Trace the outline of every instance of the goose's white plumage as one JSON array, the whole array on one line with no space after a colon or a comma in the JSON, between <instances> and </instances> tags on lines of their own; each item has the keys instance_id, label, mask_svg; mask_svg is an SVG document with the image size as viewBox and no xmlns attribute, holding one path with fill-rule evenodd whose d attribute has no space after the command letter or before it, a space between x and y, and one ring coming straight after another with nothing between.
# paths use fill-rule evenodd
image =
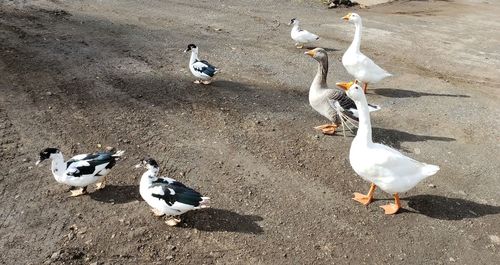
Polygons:
<instances>
[{"instance_id":1,"label":"goose's white plumage","mask_svg":"<svg viewBox=\"0 0 500 265\"><path fill-rule=\"evenodd\" d=\"M51 170L54 177L57 182L75 187L82 187L78 190L72 190L72 196L78 196L86 193L86 187L91 184L96 183L98 189L104 188L105 184L105 178L115 164L117 159L123 155L124 151L110 152L111 151L92 153L94 154L83 154L77 155L65 162L62 152L56 148L46 148L40 152L40 159L36 162L37 166L41 162L47 159L51 159L52 163Z\"/></svg>"},{"instance_id":2,"label":"goose's white plumage","mask_svg":"<svg viewBox=\"0 0 500 265\"><path fill-rule=\"evenodd\" d=\"M400 208L398 193L405 192L412 188L424 179L437 173L440 167L417 161L404 155L398 151L387 146L373 142L371 124L366 98L361 88L358 84L351 84L347 91L347 95L354 100L359 112L359 125L357 133L351 145L349 157L353 170L365 180L374 184L368 196L357 194L354 199L367 205L371 200L375 187L379 187L384 191L395 195L396 205L391 204L383 206L387 214L394 214Z\"/></svg>"},{"instance_id":3,"label":"goose's white plumage","mask_svg":"<svg viewBox=\"0 0 500 265\"><path fill-rule=\"evenodd\" d=\"M362 22L361 18L358 14L354 13L350 13L342 18L345 20L347 20L355 25L355 33L354 38L351 44L344 54L342 58L342 62L346 70L350 74L358 80L362 81L365 85L365 89L366 91L367 84L379 82L383 79L392 75L373 62L371 59L366 56L360 51L360 47L362 27Z\"/></svg>"},{"instance_id":4,"label":"goose's white plumage","mask_svg":"<svg viewBox=\"0 0 500 265\"><path fill-rule=\"evenodd\" d=\"M324 134L333 134L338 126L338 125L342 125L344 134L345 137L345 127L350 128L348 124L352 124L351 120L358 122L358 111L353 100L346 95L345 91L336 87L328 87L327 82L328 66L328 54L323 48L316 48L304 53L318 61L318 70L316 75L311 84L309 92L309 102L312 108L332 122L332 124L327 124L315 127L316 129L320 129ZM375 105L369 105L369 112L380 110L380 107Z\"/></svg>"},{"instance_id":5,"label":"goose's white plumage","mask_svg":"<svg viewBox=\"0 0 500 265\"><path fill-rule=\"evenodd\" d=\"M299 27L300 22L298 19L294 18L290 21L290 25L293 25L291 32L291 38L297 43L295 44L298 48L302 48L304 44L306 44L315 41L319 39L319 36L310 32L306 30L300 29L300 25Z\"/></svg>"},{"instance_id":6,"label":"goose's white plumage","mask_svg":"<svg viewBox=\"0 0 500 265\"><path fill-rule=\"evenodd\" d=\"M209 207L209 197L205 197L196 191L171 178L158 176L159 171L159 167L156 161L152 159L141 161L143 162L135 167L144 167L148 169L141 177L139 190L141 196L148 204L152 209L156 216L168 215L169 216L179 216L189 211ZM177 225L181 220L177 218L173 218L166 221L167 224L172 226Z\"/></svg>"}]
</instances>

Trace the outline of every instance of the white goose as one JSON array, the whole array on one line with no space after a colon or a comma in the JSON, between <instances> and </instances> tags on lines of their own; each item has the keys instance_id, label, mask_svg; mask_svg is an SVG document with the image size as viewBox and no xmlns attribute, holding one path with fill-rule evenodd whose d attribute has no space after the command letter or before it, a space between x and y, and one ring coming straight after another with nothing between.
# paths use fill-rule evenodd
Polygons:
<instances>
[{"instance_id":1,"label":"white goose","mask_svg":"<svg viewBox=\"0 0 500 265\"><path fill-rule=\"evenodd\" d=\"M204 197L198 192L171 178L158 176L159 166L155 160L151 159L142 160L140 164L136 165L136 168L145 167L147 170L142 176L140 183L140 195L152 208L152 210L155 216L161 216L165 215L172 216L179 216L191 210L209 207L209 197ZM178 218L172 218L164 222L170 226L174 226L182 221Z\"/></svg>"},{"instance_id":2,"label":"white goose","mask_svg":"<svg viewBox=\"0 0 500 265\"><path fill-rule=\"evenodd\" d=\"M87 186L95 182L98 190L104 188L105 184L105 178L115 164L117 159L123 155L124 151L110 152L112 151L99 152L92 154L83 154L77 155L65 162L61 151L56 148L46 148L40 152L39 159L36 163L38 166L43 160L52 159L52 166L51 170L56 181L60 183L66 184L71 186L71 196L79 196L87 193ZM80 187L80 189L74 189L74 187Z\"/></svg>"},{"instance_id":3,"label":"white goose","mask_svg":"<svg viewBox=\"0 0 500 265\"><path fill-rule=\"evenodd\" d=\"M218 73L219 69L209 63L205 60L199 60L198 55L198 47L193 44L189 44L187 48L184 52L192 51L189 62L189 68L192 74L197 78L193 83L199 84L201 83L206 85L211 83L212 78Z\"/></svg>"},{"instance_id":4,"label":"white goose","mask_svg":"<svg viewBox=\"0 0 500 265\"><path fill-rule=\"evenodd\" d=\"M364 85L363 89L365 93L369 84L378 82L387 77L392 76L392 75L377 65L369 58L360 52L360 48L362 25L361 17L355 13L349 13L341 19L354 23L355 27L355 33L354 38L350 46L344 54L342 58L342 62L348 73L355 77L355 79L362 81Z\"/></svg>"},{"instance_id":5,"label":"white goose","mask_svg":"<svg viewBox=\"0 0 500 265\"><path fill-rule=\"evenodd\" d=\"M374 192L377 186L386 192L394 195L395 203L381 206L385 211L385 214L395 214L401 207L398 193L405 192L411 189L422 180L437 173L439 169L439 166L427 164L417 161L402 154L398 151L382 144L373 143L372 138L372 131L371 124L366 97L361 88L356 82L344 83L343 85L347 90L347 95L354 100L359 112L359 127L356 135L351 145L349 159L353 170L365 180L372 183L369 191L367 195L355 193L353 199L367 206L372 201Z\"/></svg>"},{"instance_id":6,"label":"white goose","mask_svg":"<svg viewBox=\"0 0 500 265\"><path fill-rule=\"evenodd\" d=\"M345 127L349 128L348 123L352 124L351 120L358 121L358 111L354 101L347 96L344 90L334 87L330 88L327 84L328 65L328 53L322 48L315 48L304 53L310 56L318 62L318 71L310 87L309 94L309 103L316 111L331 121L331 124L327 124L315 127L315 129L321 130L325 134L330 135L334 134L339 124L341 124L343 128L343 132L345 137ZM369 112L380 110L380 107L375 105L369 105Z\"/></svg>"},{"instance_id":7,"label":"white goose","mask_svg":"<svg viewBox=\"0 0 500 265\"><path fill-rule=\"evenodd\" d=\"M292 18L289 24L289 25L293 25L293 27L291 31L291 37L296 43L296 47L300 49L303 48L303 45L314 41L319 40L319 36L310 32L309 31L300 29L299 25L300 21L296 18Z\"/></svg>"}]
</instances>

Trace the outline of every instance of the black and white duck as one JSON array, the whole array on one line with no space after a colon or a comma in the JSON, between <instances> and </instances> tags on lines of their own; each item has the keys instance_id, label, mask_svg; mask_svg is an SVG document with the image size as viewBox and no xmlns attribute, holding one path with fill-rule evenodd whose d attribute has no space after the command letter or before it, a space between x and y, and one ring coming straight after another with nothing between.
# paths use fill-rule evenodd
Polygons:
<instances>
[{"instance_id":1,"label":"black and white duck","mask_svg":"<svg viewBox=\"0 0 500 265\"><path fill-rule=\"evenodd\" d=\"M194 83L198 84L202 83L203 84L210 84L215 75L218 73L219 69L209 63L205 60L199 60L198 55L198 47L193 44L189 44L187 48L184 52L192 51L189 62L189 68L192 74L197 78Z\"/></svg>"},{"instance_id":2,"label":"black and white duck","mask_svg":"<svg viewBox=\"0 0 500 265\"><path fill-rule=\"evenodd\" d=\"M296 48L300 49L304 47L304 44L307 44L314 41L319 40L319 36L308 31L300 28L300 22L297 18L292 18L289 24L289 25L293 25L291 32L291 37L296 43L295 42Z\"/></svg>"},{"instance_id":3,"label":"black and white duck","mask_svg":"<svg viewBox=\"0 0 500 265\"><path fill-rule=\"evenodd\" d=\"M103 151L91 154L83 154L77 155L65 162L62 152L56 148L44 148L39 155L39 160L35 163L38 165L45 160L50 159L52 160L51 170L56 181L63 184L70 185L71 196L79 196L87 193L87 186L96 182L96 189L99 190L105 188L105 178L116 163L116 162L124 153L124 151Z\"/></svg>"},{"instance_id":4,"label":"black and white duck","mask_svg":"<svg viewBox=\"0 0 500 265\"><path fill-rule=\"evenodd\" d=\"M141 196L148 204L152 209L154 216L161 216L166 215L172 217L165 222L168 226L174 226L181 222L179 216L189 211L209 207L210 198L202 196L200 193L171 178L158 176L159 172L159 165L154 159L146 159L136 166L136 168L144 167L148 170L141 176L139 192Z\"/></svg>"}]
</instances>

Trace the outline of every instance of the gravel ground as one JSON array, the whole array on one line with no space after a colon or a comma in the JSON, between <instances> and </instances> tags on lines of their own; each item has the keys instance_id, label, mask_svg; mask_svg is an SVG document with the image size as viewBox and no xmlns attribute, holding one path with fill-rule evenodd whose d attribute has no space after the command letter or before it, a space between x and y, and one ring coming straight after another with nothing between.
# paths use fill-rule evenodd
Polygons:
<instances>
[{"instance_id":1,"label":"gravel ground","mask_svg":"<svg viewBox=\"0 0 500 265\"><path fill-rule=\"evenodd\" d=\"M496 264L500 258L500 185L499 116L500 56L498 52L500 3L492 1L400 1L364 9L328 9L318 1L163 1L145 0L75 1L2 1L0 5L0 197L0 264L411 264ZM316 62L294 47L286 24L293 16L301 19L303 27L322 36L315 45L328 49L330 60L329 84L350 79L339 60L352 39L354 27L339 19L353 10L364 18L362 50L395 76L371 87L367 98L384 109L372 115L374 139L394 147L418 160L439 165L442 170L402 196L403 212L387 217L379 207L392 197L378 190L375 202L366 208L351 200L353 191L366 192L370 185L357 176L349 166L348 153L353 135L324 136L311 128L326 121L308 106L307 92L316 70ZM126 154L109 176L106 189L70 199L66 187L56 183L49 172L49 163L34 167L38 152L45 147L59 147L66 156L98 150L98 145L126 149ZM170 228L152 214L138 193L138 181L143 172L132 167L146 155L159 161L163 173L184 182L212 198L212 208L188 213L178 227ZM223 70L211 86L194 85L187 67L189 55L182 52L190 42L200 46L200 55Z\"/></svg>"}]
</instances>

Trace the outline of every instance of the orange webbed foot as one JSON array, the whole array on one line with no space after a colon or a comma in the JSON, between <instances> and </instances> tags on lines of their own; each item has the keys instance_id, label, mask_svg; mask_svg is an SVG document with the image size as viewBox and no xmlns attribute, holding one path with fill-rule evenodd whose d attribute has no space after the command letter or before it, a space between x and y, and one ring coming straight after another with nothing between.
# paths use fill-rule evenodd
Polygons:
<instances>
[{"instance_id":1,"label":"orange webbed foot","mask_svg":"<svg viewBox=\"0 0 500 265\"><path fill-rule=\"evenodd\" d=\"M355 192L357 193L354 193L354 198L351 198L354 200L361 203L362 204L366 206L370 204L373 201L373 197L363 194L359 193Z\"/></svg>"},{"instance_id":2,"label":"orange webbed foot","mask_svg":"<svg viewBox=\"0 0 500 265\"><path fill-rule=\"evenodd\" d=\"M384 209L386 215L391 215L395 214L399 211L400 207L400 206L390 203L390 204L379 206Z\"/></svg>"},{"instance_id":3,"label":"orange webbed foot","mask_svg":"<svg viewBox=\"0 0 500 265\"><path fill-rule=\"evenodd\" d=\"M375 191L376 187L376 185L372 183L369 190L368 194L366 195L359 193L354 193L354 198L352 198L352 199L361 203L366 206L367 205L369 205L373 200L373 195Z\"/></svg>"},{"instance_id":4,"label":"orange webbed foot","mask_svg":"<svg viewBox=\"0 0 500 265\"><path fill-rule=\"evenodd\" d=\"M401 207L400 201L398 193L396 193L394 194L395 204L389 203L391 204L384 205L379 207L384 208L385 214L390 215L396 214Z\"/></svg>"},{"instance_id":5,"label":"orange webbed foot","mask_svg":"<svg viewBox=\"0 0 500 265\"><path fill-rule=\"evenodd\" d=\"M314 127L314 129L319 130L324 134L327 135L331 135L335 134L337 126L338 125L332 124L326 124L322 125Z\"/></svg>"}]
</instances>

